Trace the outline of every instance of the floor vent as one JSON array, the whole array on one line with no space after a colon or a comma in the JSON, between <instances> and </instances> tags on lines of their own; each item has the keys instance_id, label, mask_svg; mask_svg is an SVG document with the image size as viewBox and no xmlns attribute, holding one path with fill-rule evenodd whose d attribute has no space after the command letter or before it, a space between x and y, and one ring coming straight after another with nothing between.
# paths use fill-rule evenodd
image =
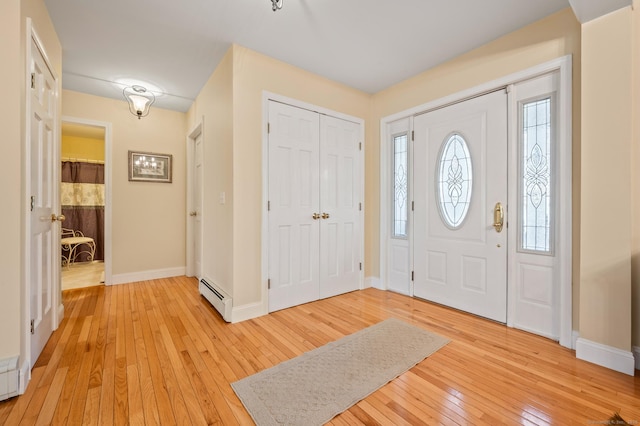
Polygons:
<instances>
[{"instance_id":1,"label":"floor vent","mask_svg":"<svg viewBox=\"0 0 640 426\"><path fill-rule=\"evenodd\" d=\"M11 358L0 360L0 401L10 398L14 396L18 395L19 374L18 365L18 357Z\"/></svg>"},{"instance_id":2,"label":"floor vent","mask_svg":"<svg viewBox=\"0 0 640 426\"><path fill-rule=\"evenodd\" d=\"M212 281L202 278L199 284L199 290L201 295L206 298L221 315L224 320L231 323L232 298L221 289L212 282Z\"/></svg>"}]
</instances>

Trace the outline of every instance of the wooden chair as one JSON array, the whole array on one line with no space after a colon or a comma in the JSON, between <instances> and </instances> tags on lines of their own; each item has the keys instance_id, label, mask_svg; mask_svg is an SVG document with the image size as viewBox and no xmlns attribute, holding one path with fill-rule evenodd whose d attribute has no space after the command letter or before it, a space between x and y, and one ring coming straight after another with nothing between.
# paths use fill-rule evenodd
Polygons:
<instances>
[{"instance_id":1,"label":"wooden chair","mask_svg":"<svg viewBox=\"0 0 640 426\"><path fill-rule=\"evenodd\" d=\"M61 240L62 252L62 265L70 267L71 264L75 262L79 255L86 253L88 256L89 261L93 261L96 247L94 239L90 237L85 237L81 231L66 228L62 228Z\"/></svg>"}]
</instances>

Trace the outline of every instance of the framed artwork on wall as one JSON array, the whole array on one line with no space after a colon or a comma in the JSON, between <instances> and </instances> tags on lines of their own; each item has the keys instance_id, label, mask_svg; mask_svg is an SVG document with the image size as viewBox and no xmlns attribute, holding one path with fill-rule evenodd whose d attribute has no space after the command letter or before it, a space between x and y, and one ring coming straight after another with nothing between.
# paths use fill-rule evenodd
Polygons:
<instances>
[{"instance_id":1,"label":"framed artwork on wall","mask_svg":"<svg viewBox=\"0 0 640 426\"><path fill-rule=\"evenodd\" d=\"M168 154L163 154L144 152L132 151L128 151L128 181L160 182L167 183L172 183L172 155Z\"/></svg>"}]
</instances>

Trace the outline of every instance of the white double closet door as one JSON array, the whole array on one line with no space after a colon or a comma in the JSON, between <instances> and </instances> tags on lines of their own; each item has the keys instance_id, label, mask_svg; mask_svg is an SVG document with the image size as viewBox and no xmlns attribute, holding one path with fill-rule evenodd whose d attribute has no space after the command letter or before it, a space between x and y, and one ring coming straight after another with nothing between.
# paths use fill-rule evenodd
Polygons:
<instances>
[{"instance_id":1,"label":"white double closet door","mask_svg":"<svg viewBox=\"0 0 640 426\"><path fill-rule=\"evenodd\" d=\"M414 120L415 139L414 144L414 295L429 300L502 322L506 322L507 304L507 236L506 228L507 176L507 94L503 90L417 116ZM501 229L493 224L501 219L505 226Z\"/></svg>"},{"instance_id":2,"label":"white double closet door","mask_svg":"<svg viewBox=\"0 0 640 426\"><path fill-rule=\"evenodd\" d=\"M361 157L360 146L361 124L333 117L274 101L269 101L268 170L268 222L269 308L270 312L351 291L360 288L361 246Z\"/></svg>"}]
</instances>

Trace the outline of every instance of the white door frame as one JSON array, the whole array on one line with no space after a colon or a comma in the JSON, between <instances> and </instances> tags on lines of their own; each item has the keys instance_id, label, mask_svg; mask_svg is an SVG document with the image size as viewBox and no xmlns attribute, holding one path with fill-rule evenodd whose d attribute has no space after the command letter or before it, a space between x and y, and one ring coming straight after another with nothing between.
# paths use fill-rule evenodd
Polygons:
<instances>
[{"instance_id":1,"label":"white door frame","mask_svg":"<svg viewBox=\"0 0 640 426\"><path fill-rule=\"evenodd\" d=\"M62 116L61 121L67 123L75 124L92 127L101 128L104 130L104 153L105 157L104 168L105 196L105 207L104 240L104 271L105 277L104 285L112 285L112 123L69 116Z\"/></svg>"},{"instance_id":2,"label":"white door frame","mask_svg":"<svg viewBox=\"0 0 640 426\"><path fill-rule=\"evenodd\" d=\"M43 44L38 36L31 19L27 18L26 26L25 85L25 135L22 149L23 167L22 183L23 193L21 212L24 224L23 229L23 252L22 256L23 278L22 285L23 289L21 303L23 308L21 316L22 344L23 349L19 383L20 385L19 393L23 394L31 377L31 332L30 328L31 310L31 221L29 204L31 195L31 136L31 120L32 110L30 86L33 51L31 47L31 39L39 50L54 79L55 84L54 129L54 137L52 159L53 181L58 182L60 178L59 156L60 136L59 105L59 78L52 67ZM54 284L55 290L52 296L53 310L52 314L53 330L57 329L64 316L64 308L61 297L60 274L60 263L53 262L53 275L58 277ZM51 252L55 256L60 257L60 244L59 239L51 238ZM59 215L60 207L58 191L54 191L54 196L52 202L52 209Z\"/></svg>"},{"instance_id":3,"label":"white door frame","mask_svg":"<svg viewBox=\"0 0 640 426\"><path fill-rule=\"evenodd\" d=\"M360 139L362 143L362 149L360 153L361 170L360 175L360 188L362 208L360 212L359 228L360 236L360 251L362 259L362 266L359 278L359 289L364 288L364 272L365 268L364 251L364 225L365 203L364 179L365 159L365 123L363 119L335 111L281 95L263 90L262 99L262 188L262 211L261 256L261 307L254 312L256 316L269 314L268 296L269 262L269 231L268 208L267 204L269 193L269 147L268 142L269 102L274 101L284 103L292 106L317 112L317 113L357 123L360 125Z\"/></svg>"},{"instance_id":4,"label":"white door frame","mask_svg":"<svg viewBox=\"0 0 640 426\"><path fill-rule=\"evenodd\" d=\"M194 185L192 172L194 165L194 148L196 139L200 136L203 138L203 157L204 155L204 115L200 120L187 135L186 142L187 174L187 197L186 210L187 224L186 231L187 235L186 242L186 256L187 260L186 271L186 275L190 277L195 276L195 257L193 251L193 224L190 218L189 213L194 210L193 184ZM203 234L203 230L201 226L200 238L202 242ZM202 261L202 249L199 257ZM199 213L204 217L204 212ZM204 210L204 203L201 208Z\"/></svg>"},{"instance_id":5,"label":"white door frame","mask_svg":"<svg viewBox=\"0 0 640 426\"><path fill-rule=\"evenodd\" d=\"M572 56L568 55L527 69L412 108L383 118L380 122L380 280L377 287L386 291L388 241L390 237L389 227L390 211L392 202L389 189L391 184L390 169L391 161L388 141L390 137L388 129L392 122L465 100L494 90L534 78L558 70L560 77L560 89L558 93L558 106L560 129L558 156L558 172L559 186L558 199L572 200ZM560 331L559 344L565 347L573 348L572 311L572 214L571 203L564 203L558 219L559 262L560 280ZM516 117L509 116L508 120L509 136L515 134L514 127L518 125ZM513 245L508 248L508 256L512 259L516 249ZM508 294L514 293L513 282L508 282ZM509 112L513 111L512 107L513 99L509 98ZM512 302L510 297L507 308L508 312L512 309ZM508 143L510 147L515 143L510 139ZM514 326L507 318L507 326ZM510 262L508 276L512 275ZM413 253L409 256L413 259Z\"/></svg>"}]
</instances>

